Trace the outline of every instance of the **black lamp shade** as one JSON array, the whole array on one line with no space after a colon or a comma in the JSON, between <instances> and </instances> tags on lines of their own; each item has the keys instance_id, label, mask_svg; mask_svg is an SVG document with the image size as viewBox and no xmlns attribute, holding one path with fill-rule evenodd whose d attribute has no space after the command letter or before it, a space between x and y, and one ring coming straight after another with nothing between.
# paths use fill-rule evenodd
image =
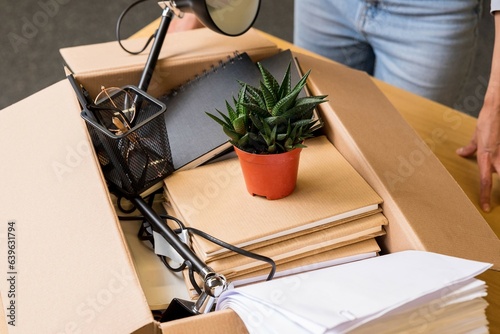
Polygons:
<instances>
[{"instance_id":1,"label":"black lamp shade","mask_svg":"<svg viewBox=\"0 0 500 334\"><path fill-rule=\"evenodd\" d=\"M181 11L194 13L201 22L207 27L219 33L231 36L237 36L246 32L253 24L257 16L260 6L260 0L179 0L174 3Z\"/></svg>"}]
</instances>

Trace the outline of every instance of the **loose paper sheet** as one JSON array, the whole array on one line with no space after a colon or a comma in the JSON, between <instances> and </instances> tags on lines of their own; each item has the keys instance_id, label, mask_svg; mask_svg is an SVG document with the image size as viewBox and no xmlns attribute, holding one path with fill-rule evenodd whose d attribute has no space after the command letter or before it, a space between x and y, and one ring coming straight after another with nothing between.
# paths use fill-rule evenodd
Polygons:
<instances>
[{"instance_id":1,"label":"loose paper sheet","mask_svg":"<svg viewBox=\"0 0 500 334\"><path fill-rule=\"evenodd\" d=\"M352 329L381 316L390 311L423 297L444 290L449 294L469 284L474 287L474 277L489 268L490 264L462 259L423 251L404 251L361 261L315 271L226 291L219 299L218 309L231 308L235 310L245 323L250 333L265 332L309 333L342 332L348 329Z\"/></svg>"}]
</instances>

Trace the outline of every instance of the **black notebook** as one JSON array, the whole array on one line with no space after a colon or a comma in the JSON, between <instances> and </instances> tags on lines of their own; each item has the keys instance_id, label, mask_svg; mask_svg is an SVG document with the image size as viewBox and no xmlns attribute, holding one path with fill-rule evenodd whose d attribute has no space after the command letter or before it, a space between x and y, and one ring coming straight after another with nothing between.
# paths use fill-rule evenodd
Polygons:
<instances>
[{"instance_id":1,"label":"black notebook","mask_svg":"<svg viewBox=\"0 0 500 334\"><path fill-rule=\"evenodd\" d=\"M165 122L175 170L193 168L205 162L231 148L227 135L222 131L221 126L208 117L205 112L215 112L215 109L226 112L226 100L232 103L233 96L237 97L240 87L238 79L254 85L259 83L260 73L257 67L246 53L241 53L222 63L217 67L206 72L177 89L173 92L159 99L166 104Z\"/></svg>"},{"instance_id":2,"label":"black notebook","mask_svg":"<svg viewBox=\"0 0 500 334\"><path fill-rule=\"evenodd\" d=\"M246 53L241 53L221 63L216 67L206 72L170 93L158 99L166 104L167 110L165 116L166 127L175 170L180 170L194 168L206 162L231 150L232 146L229 142L226 134L222 131L221 126L209 118L205 112L215 113L216 109L226 114L226 100L233 106L233 97L237 98L240 87L239 80L254 86L259 86L261 75L257 66ZM291 50L286 50L261 61L261 64L273 74L280 83L288 66L291 61L292 69L295 68ZM291 78L292 86L300 80L300 72L291 70Z\"/></svg>"}]
</instances>

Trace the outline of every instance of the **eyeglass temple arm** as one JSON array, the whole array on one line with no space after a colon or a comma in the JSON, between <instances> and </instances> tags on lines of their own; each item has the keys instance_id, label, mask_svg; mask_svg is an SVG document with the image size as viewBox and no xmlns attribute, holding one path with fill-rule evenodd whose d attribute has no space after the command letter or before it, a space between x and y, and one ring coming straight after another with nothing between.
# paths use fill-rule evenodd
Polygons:
<instances>
[{"instance_id":1,"label":"eyeglass temple arm","mask_svg":"<svg viewBox=\"0 0 500 334\"><path fill-rule=\"evenodd\" d=\"M149 86L161 49L169 26L172 19L174 15L174 11L170 7L166 6L163 10L160 23L158 28L155 34L155 39L153 43L152 47L147 60L139 83L138 88L146 92Z\"/></svg>"}]
</instances>

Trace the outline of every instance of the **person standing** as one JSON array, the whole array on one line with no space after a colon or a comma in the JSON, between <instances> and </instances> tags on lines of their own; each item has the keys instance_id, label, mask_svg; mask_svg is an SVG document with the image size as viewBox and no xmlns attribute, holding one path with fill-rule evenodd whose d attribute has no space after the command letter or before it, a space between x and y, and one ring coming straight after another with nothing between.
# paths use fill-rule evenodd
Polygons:
<instances>
[{"instance_id":1,"label":"person standing","mask_svg":"<svg viewBox=\"0 0 500 334\"><path fill-rule=\"evenodd\" d=\"M481 8L481 0L354 0L350 1L332 0L319 1L309 0L294 1L294 44L353 68L361 70L381 80L419 95L452 107L460 94L472 67L475 51Z\"/></svg>"},{"instance_id":2,"label":"person standing","mask_svg":"<svg viewBox=\"0 0 500 334\"><path fill-rule=\"evenodd\" d=\"M294 44L354 68L358 69L393 85L452 107L458 98L471 69L475 50L482 4L480 0L359 0L351 1L329 0L323 1L301 0L294 3ZM476 156L479 169L480 187L479 202L483 212L491 211L491 193L494 173L500 173L500 0L492 0L490 9L495 21L495 42L489 81L483 106L479 113L476 129L469 143L457 149L456 153L465 158Z\"/></svg>"}]
</instances>

